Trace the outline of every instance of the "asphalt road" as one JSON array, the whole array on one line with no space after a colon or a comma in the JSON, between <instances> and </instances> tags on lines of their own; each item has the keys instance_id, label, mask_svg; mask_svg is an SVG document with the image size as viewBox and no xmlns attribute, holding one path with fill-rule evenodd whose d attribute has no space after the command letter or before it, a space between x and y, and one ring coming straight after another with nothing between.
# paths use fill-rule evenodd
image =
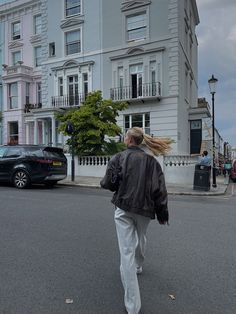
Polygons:
<instances>
[{"instance_id":1,"label":"asphalt road","mask_svg":"<svg viewBox=\"0 0 236 314\"><path fill-rule=\"evenodd\" d=\"M96 314L124 314L123 293L119 272L119 255L113 219L113 209L110 201L111 193L102 190L63 186L49 189L39 186L26 190L18 190L12 187L0 185L0 314L65 314L69 313ZM230 185L227 195L219 197L215 196L210 197L170 196L169 200L170 214L170 226L161 226L153 220L148 231L148 241L147 256L143 273L139 278L142 301L142 314L236 314L236 251L235 244L236 208L235 203L236 186ZM170 295L175 296L175 301L171 299Z\"/></svg>"}]
</instances>

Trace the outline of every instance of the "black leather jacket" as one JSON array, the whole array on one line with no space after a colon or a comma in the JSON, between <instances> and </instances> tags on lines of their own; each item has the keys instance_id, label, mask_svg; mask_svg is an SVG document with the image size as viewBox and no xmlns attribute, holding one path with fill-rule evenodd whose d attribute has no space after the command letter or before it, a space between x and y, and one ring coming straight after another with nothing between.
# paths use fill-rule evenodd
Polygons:
<instances>
[{"instance_id":1,"label":"black leather jacket","mask_svg":"<svg viewBox=\"0 0 236 314\"><path fill-rule=\"evenodd\" d=\"M131 146L124 151L113 156L108 165L106 173L101 183L102 188L110 189L109 185L111 178L111 174L118 165L120 165L120 179L119 186L112 199L112 203L121 209L155 219L155 214L160 223L164 222L168 222L167 193L164 177L160 164L153 156L147 154L140 148L136 146Z\"/></svg>"}]
</instances>

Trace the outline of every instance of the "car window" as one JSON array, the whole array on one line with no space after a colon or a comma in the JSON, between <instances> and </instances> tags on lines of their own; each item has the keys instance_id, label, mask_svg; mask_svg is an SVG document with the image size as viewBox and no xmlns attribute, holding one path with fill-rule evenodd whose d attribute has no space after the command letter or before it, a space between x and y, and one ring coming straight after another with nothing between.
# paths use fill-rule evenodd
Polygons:
<instances>
[{"instance_id":1,"label":"car window","mask_svg":"<svg viewBox=\"0 0 236 314\"><path fill-rule=\"evenodd\" d=\"M36 147L29 147L25 148L25 155L29 156L42 157L43 157L43 153L41 149L42 148Z\"/></svg>"},{"instance_id":2,"label":"car window","mask_svg":"<svg viewBox=\"0 0 236 314\"><path fill-rule=\"evenodd\" d=\"M6 154L5 153L4 157L12 158L21 156L21 153L22 151L20 147L8 147Z\"/></svg>"},{"instance_id":3,"label":"car window","mask_svg":"<svg viewBox=\"0 0 236 314\"><path fill-rule=\"evenodd\" d=\"M0 147L0 158L2 158L7 149L6 147Z\"/></svg>"}]
</instances>

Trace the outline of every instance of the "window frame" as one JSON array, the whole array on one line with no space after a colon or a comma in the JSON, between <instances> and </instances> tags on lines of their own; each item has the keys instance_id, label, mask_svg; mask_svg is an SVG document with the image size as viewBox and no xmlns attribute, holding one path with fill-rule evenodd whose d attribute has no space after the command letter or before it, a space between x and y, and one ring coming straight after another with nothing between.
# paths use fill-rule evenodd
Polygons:
<instances>
[{"instance_id":1,"label":"window frame","mask_svg":"<svg viewBox=\"0 0 236 314\"><path fill-rule=\"evenodd\" d=\"M49 45L49 57L55 57L56 53L55 52L55 46L56 48L55 43L56 42L50 42Z\"/></svg>"},{"instance_id":2,"label":"window frame","mask_svg":"<svg viewBox=\"0 0 236 314\"><path fill-rule=\"evenodd\" d=\"M89 92L89 77L88 72L83 72L82 75L82 81L83 87L82 85L83 93L84 97L86 98Z\"/></svg>"},{"instance_id":3,"label":"window frame","mask_svg":"<svg viewBox=\"0 0 236 314\"><path fill-rule=\"evenodd\" d=\"M36 14L38 15L34 15L33 18L33 24L34 30L33 28L34 34L34 35L38 35L42 33L42 15L40 14ZM40 24L36 24L36 20L39 16L40 18ZM38 26L39 28L39 33L37 30Z\"/></svg>"},{"instance_id":4,"label":"window frame","mask_svg":"<svg viewBox=\"0 0 236 314\"><path fill-rule=\"evenodd\" d=\"M68 7L68 5L67 5L70 0L65 0L64 3L64 13L66 18L77 15L81 15L81 2L82 2L81 0L77 0L78 2L78 4L74 5L70 5L72 6ZM67 13L67 11L75 9L76 8L80 9L78 11L78 12L71 14Z\"/></svg>"},{"instance_id":5,"label":"window frame","mask_svg":"<svg viewBox=\"0 0 236 314\"><path fill-rule=\"evenodd\" d=\"M124 117L124 133L126 133L128 129L134 127L134 126L140 127L145 130L145 134L150 134L150 112L141 112L139 113L125 114ZM140 116L141 118L142 123L139 125L137 125L137 122L133 121L133 117L135 117L136 116ZM126 122L128 122L129 125L127 127ZM125 120L127 120L128 117L128 121ZM146 124L147 121L147 126ZM135 125L134 124L135 122Z\"/></svg>"},{"instance_id":6,"label":"window frame","mask_svg":"<svg viewBox=\"0 0 236 314\"><path fill-rule=\"evenodd\" d=\"M17 121L9 121L8 124L8 133L9 143L12 144L18 144L19 136L19 122ZM15 124L17 131L17 133L11 133L13 127L14 130L14 124ZM6 157L6 154L5 155Z\"/></svg>"},{"instance_id":7,"label":"window frame","mask_svg":"<svg viewBox=\"0 0 236 314\"><path fill-rule=\"evenodd\" d=\"M42 104L42 86L41 82L37 82L36 85L37 100L37 104Z\"/></svg>"},{"instance_id":8,"label":"window frame","mask_svg":"<svg viewBox=\"0 0 236 314\"><path fill-rule=\"evenodd\" d=\"M131 13L126 15L126 24L125 22L126 30L126 41L130 42L142 40L146 40L148 37L148 19L147 10L143 10L145 11L140 11ZM138 16L144 16L144 25L135 27L134 24L139 22L141 21L132 22L133 26L133 27L129 29L128 24L128 20ZM128 35L132 33L130 32L140 31L138 30L143 30L144 34L145 35L139 36L134 37L136 38L130 38L132 37Z\"/></svg>"},{"instance_id":9,"label":"window frame","mask_svg":"<svg viewBox=\"0 0 236 314\"><path fill-rule=\"evenodd\" d=\"M16 50L18 51L13 51L11 55L12 55L12 64L13 66L17 65L18 61L21 61L22 57L22 55L21 50ZM16 61L14 56L17 54L21 55L20 56L19 60Z\"/></svg>"},{"instance_id":10,"label":"window frame","mask_svg":"<svg viewBox=\"0 0 236 314\"><path fill-rule=\"evenodd\" d=\"M17 109L18 107L18 84L17 82L13 82L8 84L8 93L9 109L12 110ZM14 84L16 87L16 95L12 94L12 88Z\"/></svg>"},{"instance_id":11,"label":"window frame","mask_svg":"<svg viewBox=\"0 0 236 314\"><path fill-rule=\"evenodd\" d=\"M59 76L58 79L58 96L64 96L64 81L63 76Z\"/></svg>"},{"instance_id":12,"label":"window frame","mask_svg":"<svg viewBox=\"0 0 236 314\"><path fill-rule=\"evenodd\" d=\"M79 29L70 30L65 32L64 37L65 35L65 55L68 56L81 53L82 49L81 44L81 28L77 28ZM67 40L68 33L69 34L78 32L79 34L79 40L77 41L72 41L68 43ZM69 46L72 45L76 44L77 42L79 50L79 51L71 53L68 53Z\"/></svg>"},{"instance_id":13,"label":"window frame","mask_svg":"<svg viewBox=\"0 0 236 314\"><path fill-rule=\"evenodd\" d=\"M35 46L34 49L34 66L36 67L40 67L42 63L42 47L41 45L39 46ZM40 55L38 58L36 53L37 49L40 49L40 54L38 55ZM39 59L39 63L38 61Z\"/></svg>"},{"instance_id":14,"label":"window frame","mask_svg":"<svg viewBox=\"0 0 236 314\"><path fill-rule=\"evenodd\" d=\"M26 105L30 104L30 84L31 83L27 82L25 84L25 103Z\"/></svg>"},{"instance_id":15,"label":"window frame","mask_svg":"<svg viewBox=\"0 0 236 314\"><path fill-rule=\"evenodd\" d=\"M14 21L16 22L12 22L11 27L12 28L11 31L12 40L17 40L21 39L21 22L19 21ZM19 24L19 30L14 30L15 26L16 25Z\"/></svg>"}]
</instances>

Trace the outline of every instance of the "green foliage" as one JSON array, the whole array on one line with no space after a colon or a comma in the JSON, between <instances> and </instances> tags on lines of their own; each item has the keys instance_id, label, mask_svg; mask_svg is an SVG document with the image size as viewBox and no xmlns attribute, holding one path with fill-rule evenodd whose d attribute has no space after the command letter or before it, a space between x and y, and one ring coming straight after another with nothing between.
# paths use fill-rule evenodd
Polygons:
<instances>
[{"instance_id":1,"label":"green foliage","mask_svg":"<svg viewBox=\"0 0 236 314\"><path fill-rule=\"evenodd\" d=\"M122 142L117 142L113 140L108 141L110 142L105 142L103 146L104 155L113 155L118 152L123 151L126 147L124 143Z\"/></svg>"},{"instance_id":2,"label":"green foliage","mask_svg":"<svg viewBox=\"0 0 236 314\"><path fill-rule=\"evenodd\" d=\"M121 135L121 130L116 123L116 119L119 114L118 112L126 108L127 104L124 102L113 102L111 99L105 100L102 97L101 91L96 91L89 94L79 109L72 109L62 113L56 114L56 118L61 122L59 129L64 135L69 135L66 131L66 127L68 123L72 123L74 128L73 140L75 151L78 155L104 155L104 153L107 148L107 143L105 140L105 136L113 137ZM72 137L67 142L70 146L72 143Z\"/></svg>"}]
</instances>

